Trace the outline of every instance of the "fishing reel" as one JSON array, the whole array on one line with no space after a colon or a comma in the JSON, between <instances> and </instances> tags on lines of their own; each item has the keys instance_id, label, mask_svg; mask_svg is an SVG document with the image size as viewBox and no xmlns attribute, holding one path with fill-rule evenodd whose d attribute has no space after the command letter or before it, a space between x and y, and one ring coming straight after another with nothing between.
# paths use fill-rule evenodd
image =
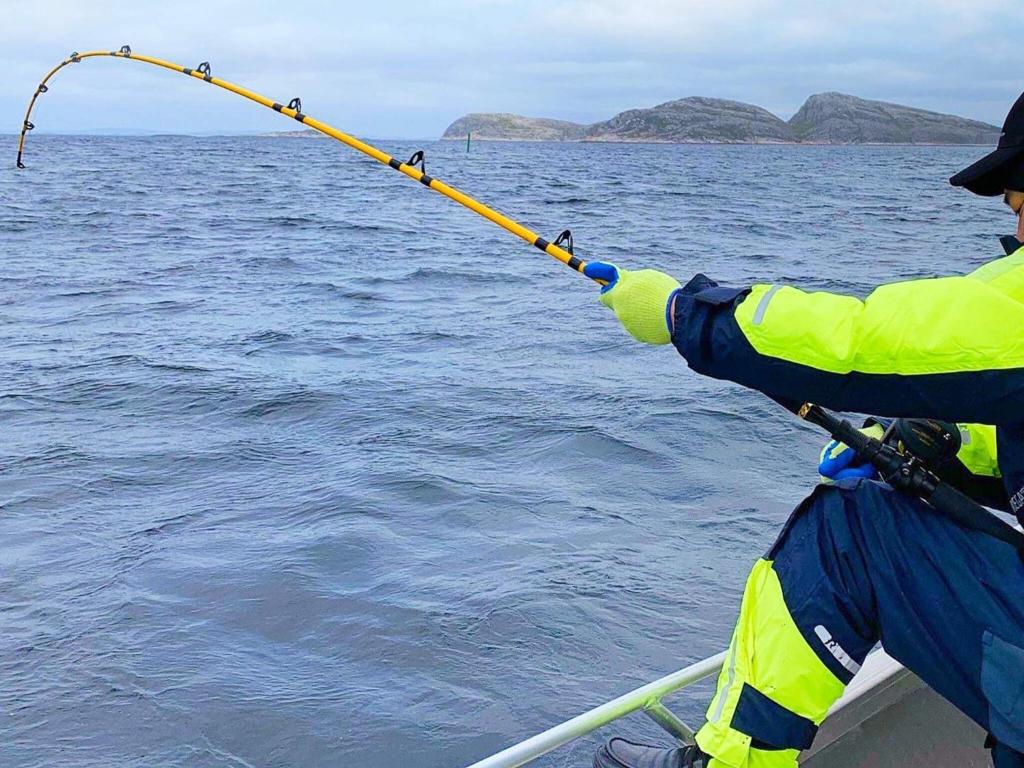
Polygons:
<instances>
[{"instance_id":1,"label":"fishing reel","mask_svg":"<svg viewBox=\"0 0 1024 768\"><path fill-rule=\"evenodd\" d=\"M899 418L889 423L880 441L908 459L916 460L932 471L938 471L955 459L962 446L962 434L955 424L939 420L912 418Z\"/></svg>"},{"instance_id":2,"label":"fishing reel","mask_svg":"<svg viewBox=\"0 0 1024 768\"><path fill-rule=\"evenodd\" d=\"M824 428L832 437L853 449L862 462L874 464L885 481L902 490L927 498L939 482L938 472L955 460L962 445L962 436L956 424L931 419L901 418L889 422L873 419L868 422L885 427L881 438L873 437L854 427L849 421L842 419L814 404L806 403L794 411L802 418Z\"/></svg>"}]
</instances>

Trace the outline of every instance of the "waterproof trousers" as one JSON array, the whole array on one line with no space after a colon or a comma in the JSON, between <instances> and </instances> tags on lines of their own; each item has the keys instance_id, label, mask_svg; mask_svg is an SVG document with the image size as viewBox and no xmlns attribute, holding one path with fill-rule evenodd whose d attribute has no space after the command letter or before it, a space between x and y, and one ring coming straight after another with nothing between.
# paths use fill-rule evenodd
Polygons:
<instances>
[{"instance_id":1,"label":"waterproof trousers","mask_svg":"<svg viewBox=\"0 0 1024 768\"><path fill-rule=\"evenodd\" d=\"M698 745L714 758L712 768L792 768L800 751L810 746L820 723L876 643L989 732L996 768L1024 768L1024 564L1013 547L953 523L927 505L877 482L863 480L820 486L796 509L773 548L755 565L747 583L739 618Z\"/></svg>"}]
</instances>

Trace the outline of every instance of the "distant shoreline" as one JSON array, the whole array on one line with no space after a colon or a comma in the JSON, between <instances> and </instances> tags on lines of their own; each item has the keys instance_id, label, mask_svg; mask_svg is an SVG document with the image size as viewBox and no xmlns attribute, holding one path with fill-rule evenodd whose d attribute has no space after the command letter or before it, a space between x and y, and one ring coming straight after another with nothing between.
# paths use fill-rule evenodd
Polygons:
<instances>
[{"instance_id":1,"label":"distant shoreline","mask_svg":"<svg viewBox=\"0 0 1024 768\"><path fill-rule=\"evenodd\" d=\"M992 144L982 143L903 142L825 142L803 141L681 141L650 139L611 139L560 141L547 139L511 138L473 138L471 143L502 144L568 144L593 146L600 145L704 146L715 147L730 146L763 147L921 147L947 148L960 147L990 148ZM325 139L330 138L313 130L303 131L235 134L104 134L40 133L36 138L121 139L208 139L215 138L238 139ZM443 138L404 138L370 139L375 141L431 144L441 142L465 142L465 137ZM0 133L2 137L18 138L19 133Z\"/></svg>"},{"instance_id":2,"label":"distant shoreline","mask_svg":"<svg viewBox=\"0 0 1024 768\"><path fill-rule=\"evenodd\" d=\"M496 144L509 143L542 144L607 145L667 145L690 146L738 146L783 147L989 147L994 145L983 143L904 142L839 142L817 141L717 141L638 139L571 140L482 138L472 137L472 143L492 143ZM465 137L460 137L442 138L436 141L453 142L465 142Z\"/></svg>"}]
</instances>

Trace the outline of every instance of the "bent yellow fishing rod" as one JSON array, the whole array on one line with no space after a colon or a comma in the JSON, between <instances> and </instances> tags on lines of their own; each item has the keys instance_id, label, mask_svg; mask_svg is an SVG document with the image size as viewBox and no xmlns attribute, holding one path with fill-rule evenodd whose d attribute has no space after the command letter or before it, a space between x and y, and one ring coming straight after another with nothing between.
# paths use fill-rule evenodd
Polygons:
<instances>
[{"instance_id":1,"label":"bent yellow fishing rod","mask_svg":"<svg viewBox=\"0 0 1024 768\"><path fill-rule=\"evenodd\" d=\"M554 242L549 242L522 225L426 173L424 153L419 150L404 164L376 148L303 113L300 98L294 98L285 106L250 90L212 76L209 61L190 68L157 58L136 54L126 44L117 51L75 52L45 75L34 93L26 111L18 146L17 168L25 168L22 161L27 133L34 128L30 118L40 95L47 93L50 81L62 68L87 58L106 56L129 59L175 71L217 86L281 113L362 153L398 171L471 210L534 246L582 274L586 263L574 255L571 232L564 230ZM1015 546L1024 558L1024 536L946 483L925 467L920 467L877 440L865 437L849 423L810 403L801 404L777 399L779 403L803 419L826 429L834 438L847 444L866 460L874 464L885 479L901 491L919 497L963 526L985 532Z\"/></svg>"},{"instance_id":2,"label":"bent yellow fishing rod","mask_svg":"<svg viewBox=\"0 0 1024 768\"><path fill-rule=\"evenodd\" d=\"M74 52L46 74L35 91L27 108L18 144L17 168L26 168L22 161L27 133L35 127L31 120L32 113L39 96L48 92L50 80L65 67L88 58L104 56L127 59L153 65L203 81L243 97L296 120L306 126L340 142L409 177L480 215L578 272L583 273L586 262L575 256L571 232L565 229L555 240L550 242L517 222L456 189L427 174L424 152L418 151L406 162L402 162L374 147L302 112L301 99L293 98L285 106L246 88L213 76L209 62L203 62L194 68L185 67L162 59L134 53L127 44L116 51L90 51L82 53Z\"/></svg>"}]
</instances>

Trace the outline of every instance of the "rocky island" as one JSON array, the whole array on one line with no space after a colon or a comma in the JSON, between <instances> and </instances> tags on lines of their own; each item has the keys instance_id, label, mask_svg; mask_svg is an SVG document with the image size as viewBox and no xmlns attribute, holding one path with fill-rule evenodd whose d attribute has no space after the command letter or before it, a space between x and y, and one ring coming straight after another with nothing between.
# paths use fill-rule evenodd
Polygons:
<instances>
[{"instance_id":1,"label":"rocky island","mask_svg":"<svg viewBox=\"0 0 1024 768\"><path fill-rule=\"evenodd\" d=\"M794 137L788 124L762 107L734 101L703 97L689 97L672 101L647 109L635 109L620 113L609 120L591 125L586 130L584 137L586 141L697 143L776 143L793 141Z\"/></svg>"},{"instance_id":2,"label":"rocky island","mask_svg":"<svg viewBox=\"0 0 1024 768\"><path fill-rule=\"evenodd\" d=\"M818 143L949 144L995 144L1001 131L995 126L973 120L885 102L867 100L835 92L812 95L788 123L799 140Z\"/></svg>"},{"instance_id":3,"label":"rocky island","mask_svg":"<svg viewBox=\"0 0 1024 768\"><path fill-rule=\"evenodd\" d=\"M560 120L545 118L533 118L505 113L471 113L457 120L448 127L443 138L465 139L469 133L475 139L497 141L577 141L582 139L587 129L586 125Z\"/></svg>"},{"instance_id":4,"label":"rocky island","mask_svg":"<svg viewBox=\"0 0 1024 768\"><path fill-rule=\"evenodd\" d=\"M585 125L564 121L496 113L479 113L467 115L451 124L441 139L465 139L468 133L481 140L705 143L918 144L995 144L1001 131L995 126L974 120L886 102L868 100L840 93L831 92L812 95L789 121L784 121L764 108L740 102L706 97L690 97L672 101L650 108L625 111L606 121Z\"/></svg>"}]
</instances>

